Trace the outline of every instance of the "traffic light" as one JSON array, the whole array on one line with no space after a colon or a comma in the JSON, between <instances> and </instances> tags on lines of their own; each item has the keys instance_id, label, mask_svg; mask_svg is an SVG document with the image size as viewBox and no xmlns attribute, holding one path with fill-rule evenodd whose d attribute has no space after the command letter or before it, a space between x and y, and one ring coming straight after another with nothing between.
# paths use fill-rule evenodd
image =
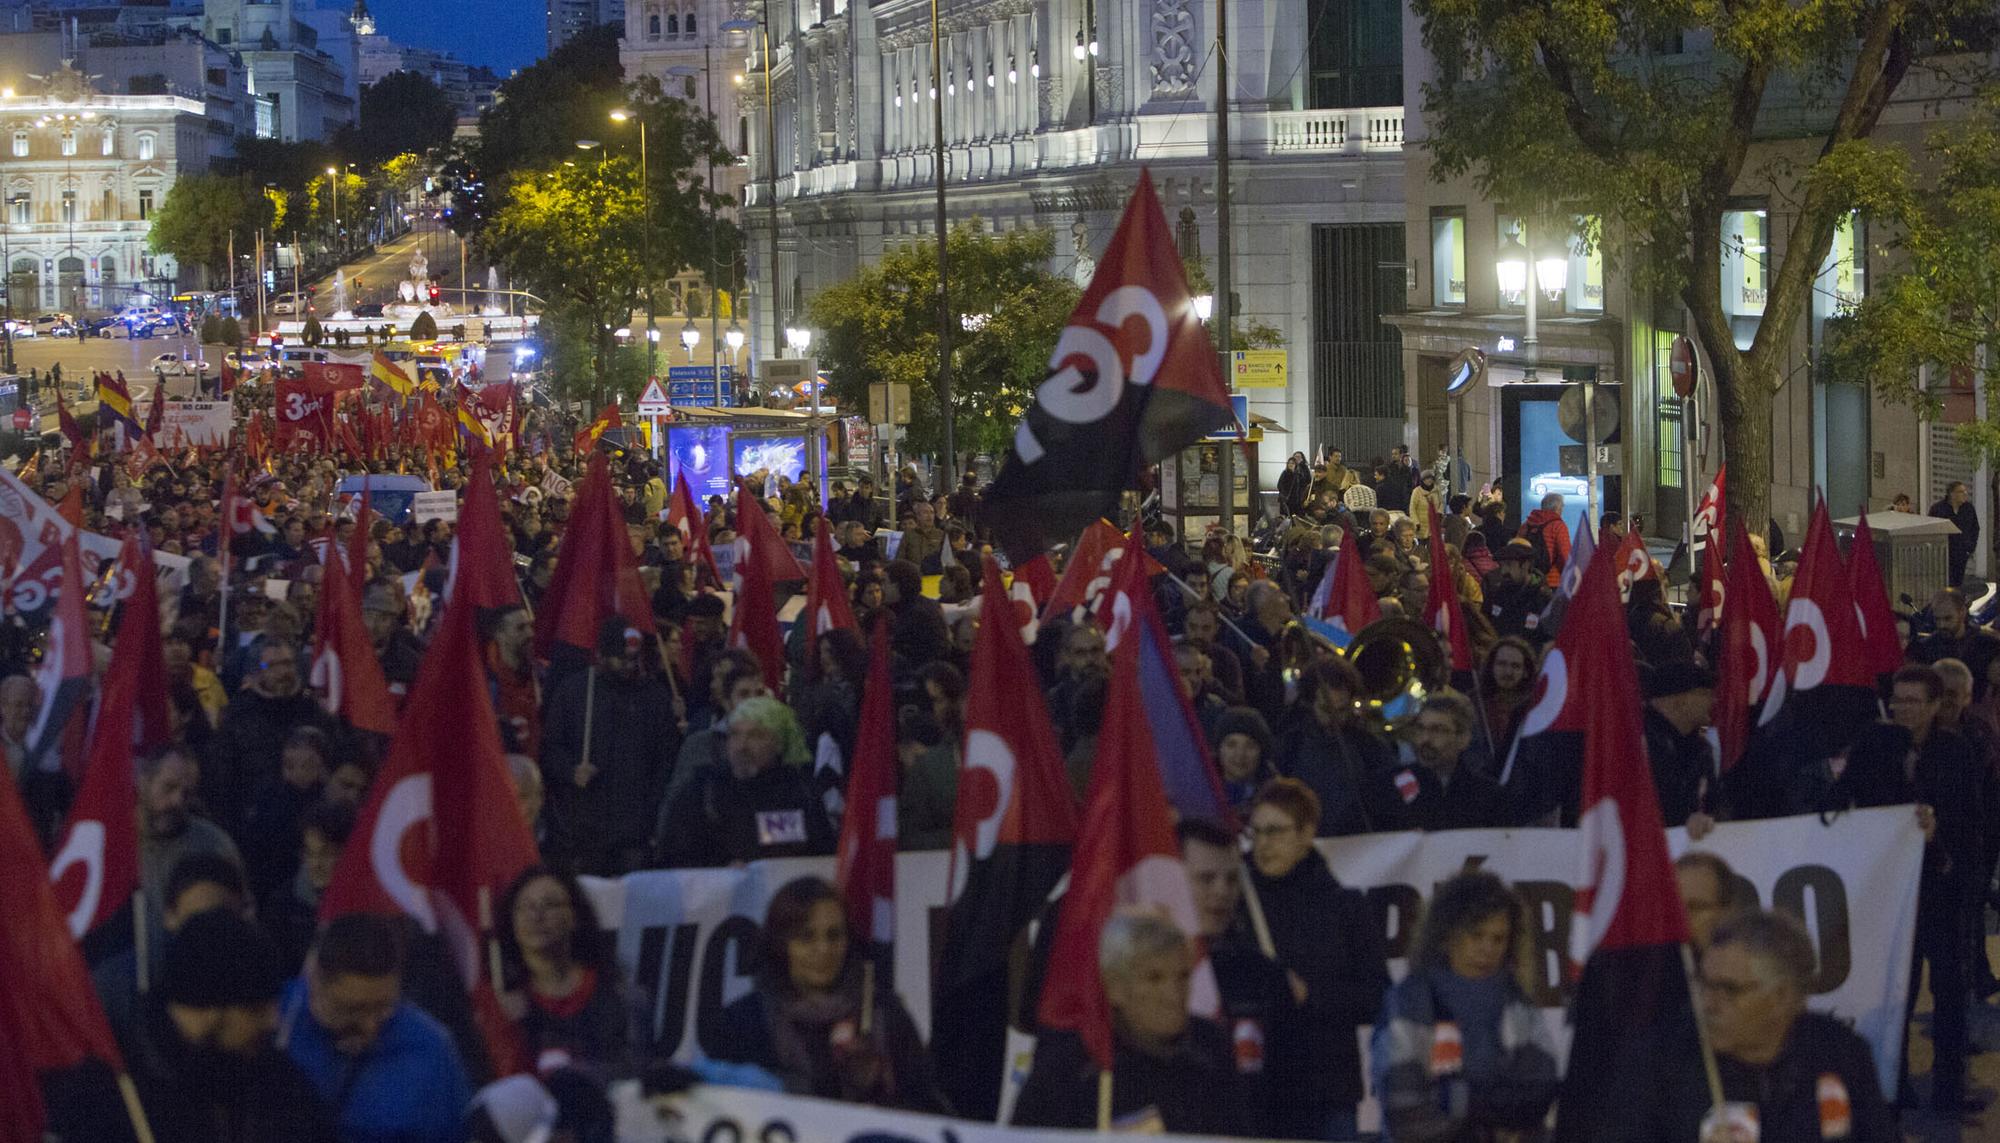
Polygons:
<instances>
[{"instance_id":1,"label":"traffic light","mask_svg":"<svg viewBox=\"0 0 2000 1143\"><path fill-rule=\"evenodd\" d=\"M431 304L435 304L440 301L441 293L440 287L435 284L431 284L428 289L428 298Z\"/></svg>"}]
</instances>

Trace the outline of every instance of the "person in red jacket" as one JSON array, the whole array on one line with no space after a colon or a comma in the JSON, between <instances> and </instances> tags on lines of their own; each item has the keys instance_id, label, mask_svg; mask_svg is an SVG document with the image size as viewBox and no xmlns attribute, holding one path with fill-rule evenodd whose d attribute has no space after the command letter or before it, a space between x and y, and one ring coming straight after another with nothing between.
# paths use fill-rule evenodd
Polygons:
<instances>
[{"instance_id":1,"label":"person in red jacket","mask_svg":"<svg viewBox=\"0 0 2000 1143\"><path fill-rule=\"evenodd\" d=\"M1543 497L1540 507L1529 514L1519 530L1518 536L1529 541L1537 551L1536 564L1543 569L1549 586L1559 586L1563 570L1571 553L1571 536L1563 517L1564 497L1558 493L1549 493Z\"/></svg>"}]
</instances>

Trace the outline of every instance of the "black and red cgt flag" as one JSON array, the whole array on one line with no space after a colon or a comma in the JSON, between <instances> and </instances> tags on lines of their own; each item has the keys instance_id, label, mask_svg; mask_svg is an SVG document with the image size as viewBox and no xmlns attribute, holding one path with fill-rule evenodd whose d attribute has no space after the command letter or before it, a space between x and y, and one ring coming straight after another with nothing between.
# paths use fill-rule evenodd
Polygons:
<instances>
[{"instance_id":1,"label":"black and red cgt flag","mask_svg":"<svg viewBox=\"0 0 2000 1143\"><path fill-rule=\"evenodd\" d=\"M933 991L932 1052L940 1084L960 1114L991 1121L997 1109L1009 1018L1010 955L1018 939L1067 871L1078 821L1057 737L1045 706L1021 627L1032 620L1033 606L1010 597L990 556L984 562L980 623L973 648L964 719L965 742L955 810L950 901Z\"/></svg>"},{"instance_id":2,"label":"black and red cgt flag","mask_svg":"<svg viewBox=\"0 0 2000 1143\"><path fill-rule=\"evenodd\" d=\"M1700 1044L1682 950L1689 937L1646 752L1638 685L1612 560L1593 560L1569 605L1562 635L1579 634L1571 644L1570 677L1590 680L1590 696L1580 710L1584 763L1580 828L1584 865L1571 928L1572 957L1582 968L1569 1016L1574 1034L1558 1110L1556 1141L1668 1139L1664 1124L1700 1115L1704 1105Z\"/></svg>"},{"instance_id":3,"label":"black and red cgt flag","mask_svg":"<svg viewBox=\"0 0 2000 1143\"><path fill-rule=\"evenodd\" d=\"M1213 346L1195 313L1172 233L1145 171L1093 276L1051 354L1048 376L1016 430L1007 457L982 506L982 518L1017 562L1077 533L1092 520L1111 513L1121 491L1136 487L1142 470L1232 421L1232 409Z\"/></svg>"},{"instance_id":4,"label":"black and red cgt flag","mask_svg":"<svg viewBox=\"0 0 2000 1143\"><path fill-rule=\"evenodd\" d=\"M1842 752L1860 731L1879 717L1879 705L1873 701L1878 669L1869 651L1850 575L1837 547L1828 510L1822 499L1813 512L1787 602L1777 669L1759 723L1776 727L1772 734L1800 765L1809 765Z\"/></svg>"}]
</instances>

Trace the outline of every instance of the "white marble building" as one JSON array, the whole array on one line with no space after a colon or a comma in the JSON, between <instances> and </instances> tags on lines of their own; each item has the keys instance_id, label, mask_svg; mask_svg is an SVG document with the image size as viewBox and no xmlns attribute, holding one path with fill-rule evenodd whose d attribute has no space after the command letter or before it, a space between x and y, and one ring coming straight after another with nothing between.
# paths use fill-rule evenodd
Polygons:
<instances>
[{"instance_id":1,"label":"white marble building","mask_svg":"<svg viewBox=\"0 0 2000 1143\"><path fill-rule=\"evenodd\" d=\"M978 216L995 228L1046 227L1055 233L1055 271L1086 274L1107 241L1141 168L1148 168L1187 249L1196 247L1215 272L1215 0L943 0L943 76L932 76L931 5L919 0L852 5L843 0L772 0L770 75L775 112L779 264L773 276L769 253L762 60L755 33L736 36L752 161L746 211L756 357L767 357L814 291L846 277L896 243L931 240L935 185L931 92L943 99L950 219ZM1396 5L1318 0L1219 0L1229 4L1233 273L1239 316L1278 328L1289 354L1289 387L1251 390L1251 407L1290 430L1268 435L1260 456L1267 489L1287 453L1330 439L1377 452L1402 437L1402 360L1394 331L1377 319L1403 302L1403 177L1399 15ZM765 9L752 3L741 14L757 20Z\"/></svg>"}]
</instances>

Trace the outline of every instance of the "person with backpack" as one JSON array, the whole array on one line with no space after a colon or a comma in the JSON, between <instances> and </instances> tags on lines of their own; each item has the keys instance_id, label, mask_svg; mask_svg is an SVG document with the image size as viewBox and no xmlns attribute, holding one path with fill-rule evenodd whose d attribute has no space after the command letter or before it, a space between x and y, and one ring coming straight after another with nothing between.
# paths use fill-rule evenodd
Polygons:
<instances>
[{"instance_id":1,"label":"person with backpack","mask_svg":"<svg viewBox=\"0 0 2000 1143\"><path fill-rule=\"evenodd\" d=\"M1562 572L1571 552L1571 539L1563 514L1565 504L1564 497L1558 493L1549 493L1543 497L1540 507L1531 513L1521 526L1517 536L1528 541L1534 550L1534 565L1543 574L1546 582L1552 589L1560 584Z\"/></svg>"}]
</instances>

